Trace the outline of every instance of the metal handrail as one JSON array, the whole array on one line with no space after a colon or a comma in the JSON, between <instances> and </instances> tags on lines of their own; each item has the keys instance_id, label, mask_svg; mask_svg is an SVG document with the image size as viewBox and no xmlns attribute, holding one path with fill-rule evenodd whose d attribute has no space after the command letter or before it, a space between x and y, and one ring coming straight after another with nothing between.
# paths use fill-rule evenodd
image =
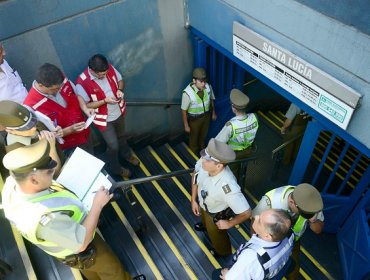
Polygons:
<instances>
[{"instance_id":1,"label":"metal handrail","mask_svg":"<svg viewBox=\"0 0 370 280\"><path fill-rule=\"evenodd\" d=\"M194 168L189 168L191 169L187 169L179 170L162 174L155 175L139 178L132 179L124 181L119 181L114 183L110 190L111 194L115 191L120 188L125 192L129 191L131 188L131 186L139 184L146 183L151 181L155 181L186 174L190 173L194 171ZM255 157L248 157L248 158L236 160L229 163L226 165L237 163L242 163L254 160L257 158Z\"/></svg>"},{"instance_id":2,"label":"metal handrail","mask_svg":"<svg viewBox=\"0 0 370 280\"><path fill-rule=\"evenodd\" d=\"M302 133L285 142L276 148L272 151L272 158L274 158L277 153L284 148L296 140L304 135L304 133Z\"/></svg>"},{"instance_id":3,"label":"metal handrail","mask_svg":"<svg viewBox=\"0 0 370 280\"><path fill-rule=\"evenodd\" d=\"M182 104L179 102L161 101L128 101L125 103L129 106L164 106L168 107L174 105L179 106Z\"/></svg>"}]
</instances>

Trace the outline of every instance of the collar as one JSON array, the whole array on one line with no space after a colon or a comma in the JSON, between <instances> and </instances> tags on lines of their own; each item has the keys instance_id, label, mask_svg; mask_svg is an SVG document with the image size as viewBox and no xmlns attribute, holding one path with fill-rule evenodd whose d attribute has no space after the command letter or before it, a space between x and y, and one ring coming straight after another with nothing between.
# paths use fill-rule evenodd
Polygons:
<instances>
[{"instance_id":1,"label":"collar","mask_svg":"<svg viewBox=\"0 0 370 280\"><path fill-rule=\"evenodd\" d=\"M91 80L100 80L98 78L94 76L91 72L92 71L88 66L88 73ZM104 80L103 78L102 80Z\"/></svg>"}]
</instances>

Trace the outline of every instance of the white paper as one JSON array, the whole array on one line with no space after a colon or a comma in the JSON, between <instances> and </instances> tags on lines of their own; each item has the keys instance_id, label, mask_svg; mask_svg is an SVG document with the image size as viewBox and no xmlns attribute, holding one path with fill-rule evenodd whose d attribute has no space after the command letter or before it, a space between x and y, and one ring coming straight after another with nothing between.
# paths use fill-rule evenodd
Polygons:
<instances>
[{"instance_id":1,"label":"white paper","mask_svg":"<svg viewBox=\"0 0 370 280\"><path fill-rule=\"evenodd\" d=\"M95 113L93 114L86 120L84 128L85 129L89 127L93 121L96 115Z\"/></svg>"},{"instance_id":2,"label":"white paper","mask_svg":"<svg viewBox=\"0 0 370 280\"><path fill-rule=\"evenodd\" d=\"M43 123L46 126L49 131L54 132L56 131L56 127L53 122L49 117L38 111L33 111L35 114L38 120L39 121ZM64 144L64 139L61 137L57 137L56 140L57 138L58 143L63 144Z\"/></svg>"},{"instance_id":3,"label":"white paper","mask_svg":"<svg viewBox=\"0 0 370 280\"><path fill-rule=\"evenodd\" d=\"M58 177L56 181L73 191L82 201L86 195L94 184L95 180L98 178L105 163L101 160L97 158L83 150L77 147L71 156L62 168L61 173Z\"/></svg>"},{"instance_id":4,"label":"white paper","mask_svg":"<svg viewBox=\"0 0 370 280\"><path fill-rule=\"evenodd\" d=\"M112 184L104 174L100 172L98 176L91 187L88 191L85 196L82 200L83 203L87 209L91 209L94 197L95 197L97 190L99 190L101 186L103 186L107 189L111 189L109 188L113 185Z\"/></svg>"}]
</instances>

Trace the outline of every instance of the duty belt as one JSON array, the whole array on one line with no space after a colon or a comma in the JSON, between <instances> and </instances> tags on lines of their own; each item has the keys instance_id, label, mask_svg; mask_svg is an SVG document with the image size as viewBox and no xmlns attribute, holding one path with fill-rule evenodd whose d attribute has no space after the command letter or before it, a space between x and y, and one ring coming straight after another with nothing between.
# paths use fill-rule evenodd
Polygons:
<instances>
[{"instance_id":1,"label":"duty belt","mask_svg":"<svg viewBox=\"0 0 370 280\"><path fill-rule=\"evenodd\" d=\"M91 242L86 249L84 251L77 254L67 255L64 259L60 259L64 264L68 266L73 267L80 269L86 269L90 267L95 264L96 258L96 249L95 247Z\"/></svg>"},{"instance_id":2,"label":"duty belt","mask_svg":"<svg viewBox=\"0 0 370 280\"><path fill-rule=\"evenodd\" d=\"M216 213L212 213L208 212L213 219L214 223L216 223L220 220L229 220L234 217L235 217L235 213L233 211L230 207L227 208L221 211Z\"/></svg>"},{"instance_id":3,"label":"duty belt","mask_svg":"<svg viewBox=\"0 0 370 280\"><path fill-rule=\"evenodd\" d=\"M198 119L203 117L204 116L209 114L209 111L201 114L190 114L188 113L187 115L190 120Z\"/></svg>"}]
</instances>

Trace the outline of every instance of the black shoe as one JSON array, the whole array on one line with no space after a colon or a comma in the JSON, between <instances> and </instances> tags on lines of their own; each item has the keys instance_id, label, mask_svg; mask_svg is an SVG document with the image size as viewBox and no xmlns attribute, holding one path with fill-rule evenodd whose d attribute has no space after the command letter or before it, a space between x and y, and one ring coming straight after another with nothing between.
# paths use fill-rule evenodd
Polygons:
<instances>
[{"instance_id":1,"label":"black shoe","mask_svg":"<svg viewBox=\"0 0 370 280\"><path fill-rule=\"evenodd\" d=\"M133 276L133 280L146 280L146 279L145 275L142 274L134 277Z\"/></svg>"},{"instance_id":2,"label":"black shoe","mask_svg":"<svg viewBox=\"0 0 370 280\"><path fill-rule=\"evenodd\" d=\"M197 231L206 231L206 230L202 223L200 221L198 224L197 222L194 226L194 229Z\"/></svg>"}]
</instances>

